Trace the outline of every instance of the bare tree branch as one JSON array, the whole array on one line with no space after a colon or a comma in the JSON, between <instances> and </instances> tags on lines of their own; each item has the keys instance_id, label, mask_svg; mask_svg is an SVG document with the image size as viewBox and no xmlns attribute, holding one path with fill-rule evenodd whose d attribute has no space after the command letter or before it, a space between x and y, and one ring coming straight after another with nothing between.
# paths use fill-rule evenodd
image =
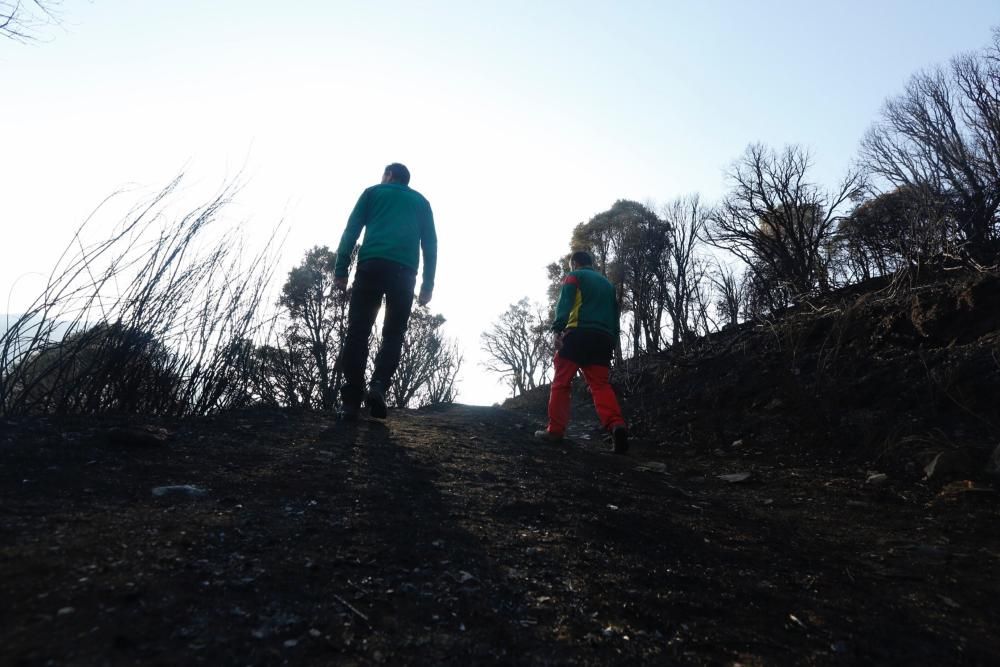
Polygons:
<instances>
[{"instance_id":1,"label":"bare tree branch","mask_svg":"<svg viewBox=\"0 0 1000 667\"><path fill-rule=\"evenodd\" d=\"M483 365L487 370L498 374L507 381L515 396L532 389L546 381L552 351L546 326L547 318L541 306L531 303L525 298L511 305L489 329L481 334L481 347L490 359Z\"/></svg>"},{"instance_id":2,"label":"bare tree branch","mask_svg":"<svg viewBox=\"0 0 1000 667\"><path fill-rule=\"evenodd\" d=\"M62 0L0 0L0 36L24 43L37 40L39 32L47 26L60 23L60 18L58 12Z\"/></svg>"},{"instance_id":3,"label":"bare tree branch","mask_svg":"<svg viewBox=\"0 0 1000 667\"><path fill-rule=\"evenodd\" d=\"M975 261L995 261L998 254L998 210L1000 206L1000 31L995 31L992 45L984 50L953 58L948 67L938 67L913 75L903 93L886 101L881 120L870 129L862 143L861 162L871 174L893 189L924 195L931 200L949 200L950 210L936 221L950 240Z\"/></svg>"},{"instance_id":4,"label":"bare tree branch","mask_svg":"<svg viewBox=\"0 0 1000 667\"><path fill-rule=\"evenodd\" d=\"M812 163L808 152L798 146L788 146L778 153L760 144L751 144L729 172L731 190L711 215L705 237L710 244L728 250L754 268L759 276L767 275L776 281L776 286L797 295L824 289L828 287L824 250L840 218L839 212L848 201L858 196L865 181L859 171L850 171L836 190L826 192L808 181L807 175Z\"/></svg>"}]
</instances>

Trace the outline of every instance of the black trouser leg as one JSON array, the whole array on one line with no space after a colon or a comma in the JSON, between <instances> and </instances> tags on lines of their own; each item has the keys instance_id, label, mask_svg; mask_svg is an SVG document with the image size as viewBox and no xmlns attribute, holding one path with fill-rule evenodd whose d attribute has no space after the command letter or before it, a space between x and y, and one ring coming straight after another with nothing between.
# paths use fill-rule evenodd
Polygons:
<instances>
[{"instance_id":1,"label":"black trouser leg","mask_svg":"<svg viewBox=\"0 0 1000 667\"><path fill-rule=\"evenodd\" d=\"M366 271L359 266L352 288L349 307L347 333L340 353L340 367L345 381L341 389L341 398L345 403L360 404L364 390L364 373L368 356L369 340L372 328L381 305L383 292L377 273Z\"/></svg>"},{"instance_id":2,"label":"black trouser leg","mask_svg":"<svg viewBox=\"0 0 1000 667\"><path fill-rule=\"evenodd\" d=\"M399 268L386 284L386 308L382 334L382 342L375 359L372 382L380 385L383 390L387 389L400 361L402 347L413 303L416 275L412 270L399 266Z\"/></svg>"}]
</instances>

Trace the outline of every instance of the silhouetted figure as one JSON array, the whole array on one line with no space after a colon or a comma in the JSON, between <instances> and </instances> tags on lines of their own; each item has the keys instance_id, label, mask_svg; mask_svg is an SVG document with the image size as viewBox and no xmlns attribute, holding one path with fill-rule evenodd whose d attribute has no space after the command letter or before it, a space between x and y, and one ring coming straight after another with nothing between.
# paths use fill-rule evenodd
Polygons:
<instances>
[{"instance_id":1,"label":"silhouetted figure","mask_svg":"<svg viewBox=\"0 0 1000 667\"><path fill-rule=\"evenodd\" d=\"M602 424L613 436L615 453L624 454L628 448L628 430L613 389L608 381L610 364L619 332L619 309L614 286L593 267L593 261L588 252L578 251L571 254L570 265L571 271L563 280L552 328L556 335L554 365L555 373L550 392L547 429L534 432L537 439L550 442L557 442L563 439L569 421L571 402L571 380L581 368L592 395L595 407Z\"/></svg>"},{"instance_id":2,"label":"silhouetted figure","mask_svg":"<svg viewBox=\"0 0 1000 667\"><path fill-rule=\"evenodd\" d=\"M347 332L338 362L344 377L341 393L342 402L341 419L357 420L363 397L372 417L385 418L387 414L385 394L399 363L402 345L411 311L421 249L423 256L423 277L418 302L422 306L431 301L436 264L437 240L430 204L421 194L409 187L410 173L403 164L393 163L386 167L380 184L370 187L363 192L350 216L338 247L335 271L335 287L346 291L351 253L363 228L365 235L359 252L357 267L350 297ZM366 395L364 380L370 334L384 297L386 306L381 345L375 358L374 369Z\"/></svg>"}]
</instances>

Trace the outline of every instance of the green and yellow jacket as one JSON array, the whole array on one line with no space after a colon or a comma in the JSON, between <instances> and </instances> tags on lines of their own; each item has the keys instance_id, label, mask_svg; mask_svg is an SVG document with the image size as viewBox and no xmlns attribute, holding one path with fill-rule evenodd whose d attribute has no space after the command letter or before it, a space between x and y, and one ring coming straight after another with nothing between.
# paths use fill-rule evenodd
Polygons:
<instances>
[{"instance_id":1,"label":"green and yellow jacket","mask_svg":"<svg viewBox=\"0 0 1000 667\"><path fill-rule=\"evenodd\" d=\"M337 250L337 258L334 273L338 277L347 277L351 253L363 228L365 233L358 257L359 263L369 259L385 259L418 270L421 249L423 253L422 291L433 291L436 266L437 242L432 211L429 203L420 193L406 185L394 183L384 183L367 188L360 197L351 214Z\"/></svg>"},{"instance_id":2,"label":"green and yellow jacket","mask_svg":"<svg viewBox=\"0 0 1000 667\"><path fill-rule=\"evenodd\" d=\"M601 331L616 339L619 333L619 310L615 288L604 276L591 267L583 267L569 273L564 279L556 308L555 319L552 326L553 331L559 332L576 328Z\"/></svg>"}]
</instances>

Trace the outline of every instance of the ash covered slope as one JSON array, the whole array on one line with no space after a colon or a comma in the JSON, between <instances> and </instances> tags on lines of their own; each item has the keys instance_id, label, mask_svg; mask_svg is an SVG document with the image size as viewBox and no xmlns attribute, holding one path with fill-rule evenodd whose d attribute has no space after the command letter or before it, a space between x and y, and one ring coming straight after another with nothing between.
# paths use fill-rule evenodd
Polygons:
<instances>
[{"instance_id":1,"label":"ash covered slope","mask_svg":"<svg viewBox=\"0 0 1000 667\"><path fill-rule=\"evenodd\" d=\"M937 468L937 476L983 479L994 467L991 457L1000 440L1000 279L997 273L943 274L934 281L903 287L881 279L837 293L819 302L803 305L772 321L752 323L699 340L687 350L633 360L615 378L637 433L668 454L682 446L705 452L729 448L734 441L766 450L776 456L839 457L885 467L916 480L926 475L924 468L943 452L948 465ZM546 389L506 403L543 416ZM573 414L592 423L587 395L579 392Z\"/></svg>"},{"instance_id":2,"label":"ash covered slope","mask_svg":"<svg viewBox=\"0 0 1000 667\"><path fill-rule=\"evenodd\" d=\"M519 409L452 407L392 413L387 423L338 424L324 415L255 411L177 422L135 419L16 419L0 425L0 663L247 664L840 664L849 663L990 664L999 653L1000 504L977 459L990 439L992 413L983 410L996 390L996 329L979 310L996 298L996 277L978 275L904 295L850 295L780 322L721 334L681 357L644 360L624 381L638 437L628 457L611 455L579 405L574 443L541 446L530 437L544 410L544 394L519 398ZM970 475L956 461L925 482L920 456L936 448L967 453ZM195 487L199 492L152 493L163 486Z\"/></svg>"}]
</instances>

